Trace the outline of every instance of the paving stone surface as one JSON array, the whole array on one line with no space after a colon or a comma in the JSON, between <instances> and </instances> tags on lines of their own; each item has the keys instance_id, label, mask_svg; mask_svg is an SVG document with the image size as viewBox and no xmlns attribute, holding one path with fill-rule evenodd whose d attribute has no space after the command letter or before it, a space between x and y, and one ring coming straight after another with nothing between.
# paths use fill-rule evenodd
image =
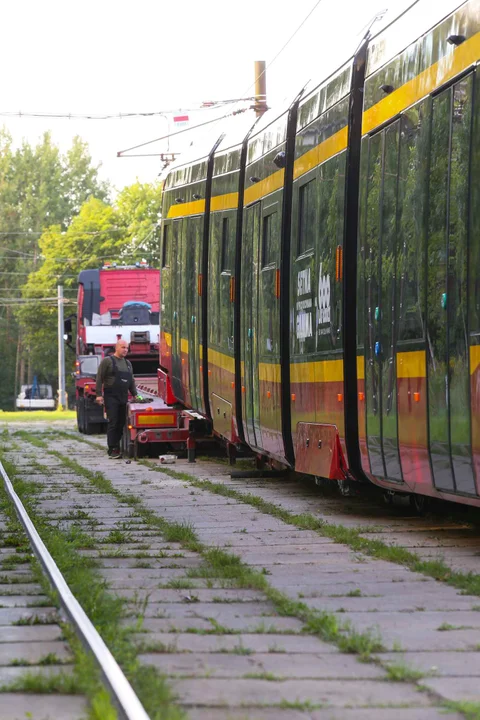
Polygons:
<instances>
[{"instance_id":1,"label":"paving stone surface","mask_svg":"<svg viewBox=\"0 0 480 720\"><path fill-rule=\"evenodd\" d=\"M133 622L137 614L146 617L136 640L142 644L141 662L153 665L166 674L192 720L264 719L346 720L435 720L444 716L441 703L446 699L480 701L478 673L471 671L480 654L480 598L461 594L458 590L390 562L374 559L311 531L301 530L236 499L216 495L137 463L111 462L105 457L104 438L87 438L98 450L73 433L70 438L48 436L49 449L35 449L36 461L49 470L34 477L45 496L38 508L64 529L87 522L73 515L79 509L88 512L90 534L98 544L84 554L96 557L111 590L128 599ZM231 480L227 467L207 461L192 466L180 460L173 469L229 486L242 493L251 492L294 513L308 512L328 522L359 528L366 535L436 558L440 552L447 563L465 562L477 570L480 538L471 523L447 518L416 519L402 509L381 506L369 499L336 497L304 482ZM306 632L299 618L277 616L274 605L260 592L227 587L216 579L201 578L202 557L164 540L159 532L145 525L132 507L90 486L88 479L71 473L47 450L55 450L92 471L101 471L119 491L134 493L147 508L169 522L191 524L203 545L222 548L239 556L243 562L264 573L270 585L312 610L329 611L342 623L348 620L355 631L370 631L380 639L386 651L378 654L378 662L367 664ZM420 692L416 682L387 682L387 666L402 664L423 671L430 693ZM118 531L126 532L125 542L116 543L108 534ZM462 716L452 713L447 716L456 720Z\"/></svg>"},{"instance_id":2,"label":"paving stone surface","mask_svg":"<svg viewBox=\"0 0 480 720\"><path fill-rule=\"evenodd\" d=\"M0 696L2 702L0 720L24 720L29 717L38 720L83 720L87 714L87 701L82 697L70 695L56 696L55 705L52 709L52 697L48 695L40 695L36 694L22 695L10 693L5 693Z\"/></svg>"}]
</instances>

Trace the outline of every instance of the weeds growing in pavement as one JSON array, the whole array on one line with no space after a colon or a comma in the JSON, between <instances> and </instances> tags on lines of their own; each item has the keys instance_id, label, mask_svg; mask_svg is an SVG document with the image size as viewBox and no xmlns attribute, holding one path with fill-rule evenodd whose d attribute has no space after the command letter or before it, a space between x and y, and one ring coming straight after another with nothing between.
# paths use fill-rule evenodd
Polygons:
<instances>
[{"instance_id":1,"label":"weeds growing in pavement","mask_svg":"<svg viewBox=\"0 0 480 720\"><path fill-rule=\"evenodd\" d=\"M292 599L269 585L264 574L244 564L239 557L219 548L207 548L199 542L192 526L169 522L143 506L141 498L117 490L111 481L99 472L93 472L83 467L70 458L66 458L58 451L46 450L75 472L89 480L98 491L112 494L120 502L130 505L141 518L145 524L160 531L167 541L179 542L189 550L201 553L204 561L200 567L187 571L190 578L202 578L209 582L216 580L226 582L235 587L256 589L262 591L273 604L278 614L298 618L304 622L304 632L316 635L330 642L335 642L343 652L357 653L364 660L370 659L374 653L384 650L381 639L375 631L358 632L352 629L349 623L341 624L335 614L311 609L304 603ZM339 526L331 526L307 513L296 515L251 494L244 494L213 482L197 480L189 475L153 465L144 461L153 469L215 493L228 496L254 506L258 509L304 529L314 530L335 540L350 545L354 550L374 555L374 546L379 557L384 551L393 549L377 541L363 540L357 531ZM213 631L217 633L225 632L226 628L214 626ZM405 561L412 553L405 555L401 556Z\"/></svg>"},{"instance_id":2,"label":"weeds growing in pavement","mask_svg":"<svg viewBox=\"0 0 480 720\"><path fill-rule=\"evenodd\" d=\"M454 712L462 713L466 720L480 720L480 703L476 702L460 701L448 701L442 704L446 708L444 709Z\"/></svg>"},{"instance_id":3,"label":"weeds growing in pavement","mask_svg":"<svg viewBox=\"0 0 480 720\"><path fill-rule=\"evenodd\" d=\"M351 528L327 522L309 513L295 514L277 505L251 493L244 493L220 483L207 480L200 480L188 474L153 464L147 460L141 460L143 464L158 472L163 473L173 478L185 481L194 486L221 496L233 498L245 504L253 506L262 512L273 516L299 528L313 531L338 543L347 545L355 551L373 557L405 566L409 569L453 586L463 591L464 594L480 595L480 574L455 571L440 560L423 560L415 553L405 548L388 545L380 540L374 540L362 537L362 528Z\"/></svg>"},{"instance_id":4,"label":"weeds growing in pavement","mask_svg":"<svg viewBox=\"0 0 480 720\"><path fill-rule=\"evenodd\" d=\"M389 680L397 682L414 682L424 677L425 673L409 666L404 662L401 661L393 663L389 663L384 666Z\"/></svg>"},{"instance_id":5,"label":"weeds growing in pavement","mask_svg":"<svg viewBox=\"0 0 480 720\"><path fill-rule=\"evenodd\" d=\"M14 468L4 461L7 471L32 520L74 595L77 599L124 671L152 720L179 720L184 717L183 711L173 704L173 696L162 675L153 667L141 667L137 658L138 652L132 637L132 629L124 627L122 622L126 615L126 600L111 594L96 567L96 560L78 553L79 538L50 525L47 519L36 513L32 493L24 491L27 485L23 480L16 478ZM91 703L93 717L99 720L116 717L108 696L100 683L98 671L91 658L85 653L71 628L65 626L64 632L75 655L75 671L72 677L59 674L45 679L34 674L23 677L8 686L8 690L23 690L29 692L82 692L88 695ZM47 583L39 567L34 565L34 572L47 593L55 600L55 594ZM35 485L34 492L38 495L39 487Z\"/></svg>"}]
</instances>

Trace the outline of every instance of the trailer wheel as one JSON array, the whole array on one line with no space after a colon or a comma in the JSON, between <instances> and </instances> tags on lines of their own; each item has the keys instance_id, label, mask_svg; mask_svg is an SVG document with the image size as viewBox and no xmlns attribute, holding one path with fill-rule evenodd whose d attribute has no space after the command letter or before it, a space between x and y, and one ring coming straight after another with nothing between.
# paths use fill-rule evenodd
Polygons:
<instances>
[{"instance_id":1,"label":"trailer wheel","mask_svg":"<svg viewBox=\"0 0 480 720\"><path fill-rule=\"evenodd\" d=\"M131 439L130 434L126 425L125 425L123 434L122 439L122 450L124 455L130 459L134 458L135 454L135 447L134 443Z\"/></svg>"}]
</instances>

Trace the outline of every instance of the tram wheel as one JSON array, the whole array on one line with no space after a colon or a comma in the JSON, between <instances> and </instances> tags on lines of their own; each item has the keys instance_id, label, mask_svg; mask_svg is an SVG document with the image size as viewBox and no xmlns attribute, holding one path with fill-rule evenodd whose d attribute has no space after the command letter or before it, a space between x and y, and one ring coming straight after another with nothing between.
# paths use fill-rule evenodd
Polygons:
<instances>
[{"instance_id":1,"label":"tram wheel","mask_svg":"<svg viewBox=\"0 0 480 720\"><path fill-rule=\"evenodd\" d=\"M383 500L386 505L393 505L394 503L395 491L385 490L383 493Z\"/></svg>"},{"instance_id":2,"label":"tram wheel","mask_svg":"<svg viewBox=\"0 0 480 720\"><path fill-rule=\"evenodd\" d=\"M428 497L423 495L415 494L410 494L409 499L410 506L413 511L418 515L423 516L427 511L430 503Z\"/></svg>"}]
</instances>

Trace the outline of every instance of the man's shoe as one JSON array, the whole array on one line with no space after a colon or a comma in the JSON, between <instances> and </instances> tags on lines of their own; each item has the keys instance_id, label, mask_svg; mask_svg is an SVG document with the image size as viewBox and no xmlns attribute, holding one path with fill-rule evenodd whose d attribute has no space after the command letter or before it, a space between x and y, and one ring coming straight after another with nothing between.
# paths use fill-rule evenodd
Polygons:
<instances>
[{"instance_id":1,"label":"man's shoe","mask_svg":"<svg viewBox=\"0 0 480 720\"><path fill-rule=\"evenodd\" d=\"M122 457L121 451L117 449L113 449L111 454L110 457L112 459L121 459Z\"/></svg>"}]
</instances>

